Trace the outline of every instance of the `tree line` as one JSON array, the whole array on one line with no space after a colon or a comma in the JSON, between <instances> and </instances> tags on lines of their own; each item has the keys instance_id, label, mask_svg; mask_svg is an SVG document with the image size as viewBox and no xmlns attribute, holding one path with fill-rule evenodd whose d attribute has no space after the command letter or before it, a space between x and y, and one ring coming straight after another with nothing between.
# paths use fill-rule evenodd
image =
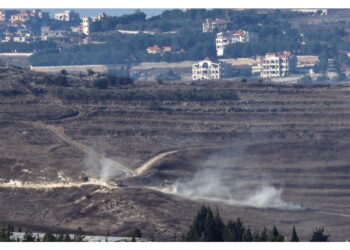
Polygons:
<instances>
[{"instance_id":1,"label":"tree line","mask_svg":"<svg viewBox=\"0 0 350 250\"><path fill-rule=\"evenodd\" d=\"M299 238L295 227L292 228L291 236L288 238L280 233L274 224L271 230L269 230L265 227L261 230L253 231L239 218L235 220L229 220L227 224L224 223L218 210L214 214L209 206L202 205L195 216L192 223L189 227L189 229L182 237L182 241L194 241L217 242L227 241L230 242L280 242L285 241L298 242ZM330 236L324 233L324 228L315 228L309 241L316 242L320 242L327 241Z\"/></svg>"}]
</instances>

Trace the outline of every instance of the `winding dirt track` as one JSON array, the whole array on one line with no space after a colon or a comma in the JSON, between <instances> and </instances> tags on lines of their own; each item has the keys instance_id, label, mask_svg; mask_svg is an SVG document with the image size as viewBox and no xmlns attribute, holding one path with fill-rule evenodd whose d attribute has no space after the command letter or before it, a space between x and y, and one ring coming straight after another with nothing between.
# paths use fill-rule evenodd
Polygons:
<instances>
[{"instance_id":1,"label":"winding dirt track","mask_svg":"<svg viewBox=\"0 0 350 250\"><path fill-rule=\"evenodd\" d=\"M60 126L55 126L39 122L33 122L29 123L39 128L47 130L66 143L77 148L83 152L87 154L93 154L97 157L100 162L105 159L107 158L103 155L96 152L96 151L89 147L85 145L70 138L65 132L64 128ZM125 176L131 176L135 173L133 171L115 160L110 159L108 159L114 163L114 166L122 171L127 175Z\"/></svg>"},{"instance_id":2,"label":"winding dirt track","mask_svg":"<svg viewBox=\"0 0 350 250\"><path fill-rule=\"evenodd\" d=\"M172 150L167 152L161 153L153 157L146 162L138 168L135 171L135 176L141 175L142 174L150 168L158 161L167 156L173 154L177 152L179 152L179 150Z\"/></svg>"},{"instance_id":3,"label":"winding dirt track","mask_svg":"<svg viewBox=\"0 0 350 250\"><path fill-rule=\"evenodd\" d=\"M0 188L12 188L35 189L43 189L62 188L83 187L81 186L95 185L104 187L112 189L117 188L117 186L108 184L108 183L102 180L96 179L91 178L88 182L69 182L47 183L39 183L23 182L15 180L11 180L10 182L0 183ZM55 126L39 122L23 122L28 123L36 127L47 130L66 143L77 148L83 152L87 154L93 154L97 157L100 162L107 158L103 155L98 153L91 148L85 145L70 138L65 132L64 128L60 126ZM149 169L158 161L167 156L175 153L180 150L173 150L166 152L162 153L155 156L150 159L134 171L124 166L118 162L110 159L109 160L113 161L115 166L121 170L125 173L127 177L133 176L137 176L142 174Z\"/></svg>"}]
</instances>

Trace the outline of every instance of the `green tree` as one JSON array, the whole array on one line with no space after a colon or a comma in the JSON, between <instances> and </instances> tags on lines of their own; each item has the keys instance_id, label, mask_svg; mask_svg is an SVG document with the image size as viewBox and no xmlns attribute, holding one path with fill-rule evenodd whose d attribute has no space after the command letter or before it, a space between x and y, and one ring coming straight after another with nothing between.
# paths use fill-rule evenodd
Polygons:
<instances>
[{"instance_id":1,"label":"green tree","mask_svg":"<svg viewBox=\"0 0 350 250\"><path fill-rule=\"evenodd\" d=\"M53 234L49 232L50 233L45 233L45 234L42 241L45 242L53 242L57 241L56 236Z\"/></svg>"},{"instance_id":2,"label":"green tree","mask_svg":"<svg viewBox=\"0 0 350 250\"><path fill-rule=\"evenodd\" d=\"M298 236L296 232L295 226L293 226L292 236L291 237L290 242L299 242L299 240Z\"/></svg>"},{"instance_id":3,"label":"green tree","mask_svg":"<svg viewBox=\"0 0 350 250\"><path fill-rule=\"evenodd\" d=\"M243 235L243 239L241 239L245 242L252 242L253 240L253 236L250 229L248 227L248 229L244 231Z\"/></svg>"},{"instance_id":4,"label":"green tree","mask_svg":"<svg viewBox=\"0 0 350 250\"><path fill-rule=\"evenodd\" d=\"M224 240L227 241L236 241L240 242L243 241L243 236L246 230L243 223L239 217L236 221L234 221L230 220L225 228L224 236Z\"/></svg>"},{"instance_id":5,"label":"green tree","mask_svg":"<svg viewBox=\"0 0 350 250\"><path fill-rule=\"evenodd\" d=\"M85 237L83 230L82 231L81 227L78 228L78 233L74 235L73 241L78 242L82 242Z\"/></svg>"},{"instance_id":6,"label":"green tree","mask_svg":"<svg viewBox=\"0 0 350 250\"><path fill-rule=\"evenodd\" d=\"M315 228L315 231L314 229L312 237L310 241L313 242L325 242L329 240L327 239L331 236L329 235L324 234L324 228Z\"/></svg>"},{"instance_id":7,"label":"green tree","mask_svg":"<svg viewBox=\"0 0 350 250\"><path fill-rule=\"evenodd\" d=\"M23 241L26 242L34 242L36 241L35 237L32 232L25 232L24 236L23 237Z\"/></svg>"},{"instance_id":8,"label":"green tree","mask_svg":"<svg viewBox=\"0 0 350 250\"><path fill-rule=\"evenodd\" d=\"M279 233L276 226L274 225L272 230L271 231L269 236L268 241L275 242L280 242L284 241L284 236Z\"/></svg>"},{"instance_id":9,"label":"green tree","mask_svg":"<svg viewBox=\"0 0 350 250\"><path fill-rule=\"evenodd\" d=\"M184 237L184 241L218 241L222 240L222 235L219 234L224 229L222 228L223 224L220 217L219 212L214 216L210 208L203 205L202 206L197 213L197 214L194 218L193 222L190 226L189 230Z\"/></svg>"}]
</instances>

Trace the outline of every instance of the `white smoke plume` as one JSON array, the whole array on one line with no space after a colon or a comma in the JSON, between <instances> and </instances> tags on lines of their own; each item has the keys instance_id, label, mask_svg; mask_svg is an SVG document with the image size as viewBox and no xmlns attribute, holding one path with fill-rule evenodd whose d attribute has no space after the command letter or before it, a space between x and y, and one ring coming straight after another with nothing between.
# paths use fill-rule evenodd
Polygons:
<instances>
[{"instance_id":1,"label":"white smoke plume","mask_svg":"<svg viewBox=\"0 0 350 250\"><path fill-rule=\"evenodd\" d=\"M248 167L244 170L246 175L242 178L234 176L236 172L232 171L241 155L245 152L242 151L236 152L227 152L210 156L208 160L202 164L205 168L200 170L188 181L177 181L171 186L167 188L167 191L192 199L201 199L225 203L230 205L255 207L262 208L271 208L291 210L301 210L305 208L297 204L287 202L282 199L282 189L278 189L271 185L269 176L256 176L253 170ZM228 153L231 157L225 157Z\"/></svg>"},{"instance_id":2,"label":"white smoke plume","mask_svg":"<svg viewBox=\"0 0 350 250\"><path fill-rule=\"evenodd\" d=\"M93 151L91 151L85 158L83 164L85 169L88 171L89 175L91 175L103 181L107 181L113 179L111 178L119 177L125 175L124 166L118 162L107 158Z\"/></svg>"}]
</instances>

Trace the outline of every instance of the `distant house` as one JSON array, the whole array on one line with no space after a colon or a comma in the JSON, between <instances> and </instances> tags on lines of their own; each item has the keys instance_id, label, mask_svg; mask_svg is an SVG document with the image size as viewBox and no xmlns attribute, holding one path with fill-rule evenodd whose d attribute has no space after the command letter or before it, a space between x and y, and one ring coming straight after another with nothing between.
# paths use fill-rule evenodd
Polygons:
<instances>
[{"instance_id":1,"label":"distant house","mask_svg":"<svg viewBox=\"0 0 350 250\"><path fill-rule=\"evenodd\" d=\"M30 18L34 16L33 14L32 16L30 11L26 11L24 12L23 12L11 15L10 19L10 23L13 23L17 21L24 22L28 21Z\"/></svg>"},{"instance_id":2,"label":"distant house","mask_svg":"<svg viewBox=\"0 0 350 250\"><path fill-rule=\"evenodd\" d=\"M162 51L163 53L168 52L172 52L173 48L170 46L164 46L163 48L162 46Z\"/></svg>"},{"instance_id":3,"label":"distant house","mask_svg":"<svg viewBox=\"0 0 350 250\"><path fill-rule=\"evenodd\" d=\"M19 11L15 10L0 10L0 22L6 22L10 20L12 14L13 15L19 13Z\"/></svg>"},{"instance_id":4,"label":"distant house","mask_svg":"<svg viewBox=\"0 0 350 250\"><path fill-rule=\"evenodd\" d=\"M55 20L61 21L65 21L67 22L77 20L81 19L80 18L79 14L74 11L70 10L68 10L61 13L55 13L55 17L54 15Z\"/></svg>"},{"instance_id":5,"label":"distant house","mask_svg":"<svg viewBox=\"0 0 350 250\"><path fill-rule=\"evenodd\" d=\"M149 55L150 54L162 54L168 52L173 52L173 47L169 46L167 46L159 47L156 43L154 46L150 47L149 47L146 49Z\"/></svg>"},{"instance_id":6,"label":"distant house","mask_svg":"<svg viewBox=\"0 0 350 250\"><path fill-rule=\"evenodd\" d=\"M48 27L42 27L41 30L41 40L48 40L58 42L65 42L69 41L69 35L67 31L65 30L50 30L50 28Z\"/></svg>"},{"instance_id":7,"label":"distant house","mask_svg":"<svg viewBox=\"0 0 350 250\"><path fill-rule=\"evenodd\" d=\"M83 34L83 28L80 24L79 26L75 26L71 27L71 31L74 33Z\"/></svg>"},{"instance_id":8,"label":"distant house","mask_svg":"<svg viewBox=\"0 0 350 250\"><path fill-rule=\"evenodd\" d=\"M292 52L284 51L283 52L273 53L266 53L265 56L261 57L257 59L257 64L252 67L252 73L260 73L260 77L262 78L285 77L289 75L292 67L294 67L295 61L295 57L290 53Z\"/></svg>"},{"instance_id":9,"label":"distant house","mask_svg":"<svg viewBox=\"0 0 350 250\"><path fill-rule=\"evenodd\" d=\"M156 44L154 46L150 47L149 47L146 49L149 55L150 54L156 54L160 53L158 54L162 53L162 49Z\"/></svg>"},{"instance_id":10,"label":"distant house","mask_svg":"<svg viewBox=\"0 0 350 250\"><path fill-rule=\"evenodd\" d=\"M224 31L227 30L227 24L231 23L230 22L229 20L221 19L217 19L213 20L209 18L207 18L203 24L202 22L202 31L203 33L212 32L216 30L220 31Z\"/></svg>"},{"instance_id":11,"label":"distant house","mask_svg":"<svg viewBox=\"0 0 350 250\"><path fill-rule=\"evenodd\" d=\"M236 43L242 43L249 42L251 37L250 33L248 31L242 30L238 30L233 32L234 31L221 32L216 35L216 46L217 56L223 56L225 47L228 45Z\"/></svg>"},{"instance_id":12,"label":"distant house","mask_svg":"<svg viewBox=\"0 0 350 250\"><path fill-rule=\"evenodd\" d=\"M221 79L223 74L223 66L221 62L216 63L212 62L209 58L205 58L204 60L199 62L192 65L192 80L206 80L217 79Z\"/></svg>"}]
</instances>

